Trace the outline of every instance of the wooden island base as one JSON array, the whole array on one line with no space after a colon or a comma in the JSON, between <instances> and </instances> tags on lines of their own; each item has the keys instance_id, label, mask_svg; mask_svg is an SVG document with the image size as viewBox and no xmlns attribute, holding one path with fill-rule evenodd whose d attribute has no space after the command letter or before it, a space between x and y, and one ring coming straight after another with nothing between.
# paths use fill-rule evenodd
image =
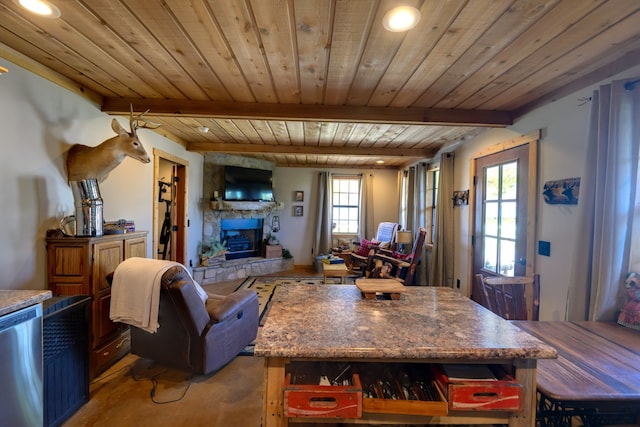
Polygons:
<instances>
[{"instance_id":1,"label":"wooden island base","mask_svg":"<svg viewBox=\"0 0 640 427\"><path fill-rule=\"evenodd\" d=\"M325 285L321 286L287 285L274 298L269 316L256 342L255 355L265 358L265 382L263 427L281 427L299 423L388 424L504 424L521 427L533 427L535 423L536 375L537 359L558 357L553 348L451 289L445 288L407 287L399 300L364 299L361 290L353 285ZM331 363L415 364L420 365L459 363L498 365L508 371L522 388L522 410L462 411L449 409L447 413L406 413L413 410L398 409L398 413L375 412L386 406L370 398L358 418L335 418L287 417L284 394L286 372L291 365L302 361L322 366ZM433 405L440 412L443 405Z\"/></svg>"}]
</instances>

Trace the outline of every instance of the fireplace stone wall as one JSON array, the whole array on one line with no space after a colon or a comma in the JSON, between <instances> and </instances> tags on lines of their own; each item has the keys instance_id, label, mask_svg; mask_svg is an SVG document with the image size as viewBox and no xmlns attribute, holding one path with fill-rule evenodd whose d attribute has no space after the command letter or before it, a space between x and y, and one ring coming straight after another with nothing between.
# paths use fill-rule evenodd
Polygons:
<instances>
[{"instance_id":1,"label":"fireplace stone wall","mask_svg":"<svg viewBox=\"0 0 640 427\"><path fill-rule=\"evenodd\" d=\"M268 202L259 203L229 202L211 203L215 193L221 198L224 193L224 166L229 165L242 167L275 170L275 165L271 162L261 160L217 153L206 153L204 157L203 180L203 242L208 242L212 239L219 240L220 232L220 218L260 218L265 219L271 212ZM274 184L274 195L276 189ZM264 233L269 231L264 229Z\"/></svg>"},{"instance_id":2,"label":"fireplace stone wall","mask_svg":"<svg viewBox=\"0 0 640 427\"><path fill-rule=\"evenodd\" d=\"M221 219L261 219L263 223L262 235L269 233L268 224L271 222L267 220L273 211L278 209L279 204L272 202L228 202L221 199L224 192L224 166L229 165L253 168L275 170L275 165L271 162L255 159L216 153L206 153L204 157L203 180L203 225L202 242L207 243L213 240L221 240ZM293 260L274 259L269 260L259 256L226 261L223 265L214 267L199 266L193 270L202 281L211 282L229 280L254 275L270 273L285 270L293 267ZM213 199L216 191L219 196L218 200ZM274 182L274 196L276 193L276 187Z\"/></svg>"}]
</instances>

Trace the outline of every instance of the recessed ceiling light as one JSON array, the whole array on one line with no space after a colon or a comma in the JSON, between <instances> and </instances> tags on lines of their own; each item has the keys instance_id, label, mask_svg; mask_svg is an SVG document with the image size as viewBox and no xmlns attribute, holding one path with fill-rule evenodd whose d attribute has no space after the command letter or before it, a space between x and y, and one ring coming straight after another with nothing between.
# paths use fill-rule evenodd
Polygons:
<instances>
[{"instance_id":1,"label":"recessed ceiling light","mask_svg":"<svg viewBox=\"0 0 640 427\"><path fill-rule=\"evenodd\" d=\"M385 161L383 160L377 160L376 163L379 164L384 164Z\"/></svg>"},{"instance_id":2,"label":"recessed ceiling light","mask_svg":"<svg viewBox=\"0 0 640 427\"><path fill-rule=\"evenodd\" d=\"M203 133L207 133L209 132L209 128L205 126L200 126L197 128L199 132Z\"/></svg>"},{"instance_id":3,"label":"recessed ceiling light","mask_svg":"<svg viewBox=\"0 0 640 427\"><path fill-rule=\"evenodd\" d=\"M383 25L386 30L393 32L399 32L406 31L415 27L418 23L420 21L421 15L418 9L410 6L399 6L387 12L383 19Z\"/></svg>"},{"instance_id":4,"label":"recessed ceiling light","mask_svg":"<svg viewBox=\"0 0 640 427\"><path fill-rule=\"evenodd\" d=\"M58 8L47 0L17 0L17 3L24 8L31 12L44 17L52 18L56 18L60 17L60 12Z\"/></svg>"}]
</instances>

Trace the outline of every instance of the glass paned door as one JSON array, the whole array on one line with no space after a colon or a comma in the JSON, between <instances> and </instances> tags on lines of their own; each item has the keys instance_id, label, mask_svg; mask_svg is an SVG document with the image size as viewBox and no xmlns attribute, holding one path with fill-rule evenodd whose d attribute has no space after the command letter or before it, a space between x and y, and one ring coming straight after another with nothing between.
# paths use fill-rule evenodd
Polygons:
<instances>
[{"instance_id":1,"label":"glass paned door","mask_svg":"<svg viewBox=\"0 0 640 427\"><path fill-rule=\"evenodd\" d=\"M483 260L483 268L493 273L510 276L514 276L515 261L516 217L517 199L517 161L486 167L484 184L486 197L484 201L484 240L482 256Z\"/></svg>"},{"instance_id":2,"label":"glass paned door","mask_svg":"<svg viewBox=\"0 0 640 427\"><path fill-rule=\"evenodd\" d=\"M474 251L474 272L489 275L521 276L526 274L528 182L528 145L521 146L477 159L476 168L476 197Z\"/></svg>"}]
</instances>

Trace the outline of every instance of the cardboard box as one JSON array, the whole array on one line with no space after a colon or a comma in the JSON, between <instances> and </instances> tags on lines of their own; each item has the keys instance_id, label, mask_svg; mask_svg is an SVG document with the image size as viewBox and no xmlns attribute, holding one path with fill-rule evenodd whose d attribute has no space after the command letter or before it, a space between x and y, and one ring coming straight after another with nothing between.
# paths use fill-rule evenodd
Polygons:
<instances>
[{"instance_id":1,"label":"cardboard box","mask_svg":"<svg viewBox=\"0 0 640 427\"><path fill-rule=\"evenodd\" d=\"M282 257L282 246L280 245L264 245L263 248L263 256L266 258L278 258Z\"/></svg>"}]
</instances>

